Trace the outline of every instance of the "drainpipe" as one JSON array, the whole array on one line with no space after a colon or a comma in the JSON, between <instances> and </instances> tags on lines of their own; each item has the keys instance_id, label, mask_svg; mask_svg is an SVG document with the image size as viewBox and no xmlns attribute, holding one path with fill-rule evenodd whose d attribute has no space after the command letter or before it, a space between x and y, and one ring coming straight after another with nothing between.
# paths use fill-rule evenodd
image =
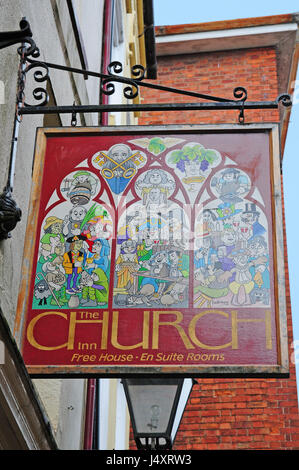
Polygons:
<instances>
[{"instance_id":1,"label":"drainpipe","mask_svg":"<svg viewBox=\"0 0 299 470\"><path fill-rule=\"evenodd\" d=\"M94 423L95 405L96 383L96 379L88 379L87 384L87 391L86 406L85 419L84 442L84 450L92 450L93 444Z\"/></svg>"}]
</instances>

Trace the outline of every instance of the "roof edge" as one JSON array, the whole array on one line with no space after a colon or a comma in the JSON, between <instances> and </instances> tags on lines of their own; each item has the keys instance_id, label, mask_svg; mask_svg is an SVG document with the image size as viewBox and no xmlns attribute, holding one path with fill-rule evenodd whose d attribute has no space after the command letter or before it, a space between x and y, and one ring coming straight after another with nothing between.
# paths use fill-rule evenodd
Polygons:
<instances>
[{"instance_id":1,"label":"roof edge","mask_svg":"<svg viewBox=\"0 0 299 470\"><path fill-rule=\"evenodd\" d=\"M212 31L233 29L249 27L290 23L299 23L299 12L291 13L286 14L269 16L237 19L229 20L225 20L212 22L196 23L159 26L155 26L155 34L157 37L170 35L192 33L197 32Z\"/></svg>"}]
</instances>

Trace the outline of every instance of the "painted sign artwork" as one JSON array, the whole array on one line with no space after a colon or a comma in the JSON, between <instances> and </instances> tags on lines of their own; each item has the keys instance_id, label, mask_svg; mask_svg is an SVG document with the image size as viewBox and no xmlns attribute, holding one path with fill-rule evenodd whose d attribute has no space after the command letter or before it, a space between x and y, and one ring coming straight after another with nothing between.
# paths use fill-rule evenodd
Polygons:
<instances>
[{"instance_id":1,"label":"painted sign artwork","mask_svg":"<svg viewBox=\"0 0 299 470\"><path fill-rule=\"evenodd\" d=\"M201 133L76 135L49 136L43 158L44 163L41 181L33 258L23 342L23 353L26 364L33 369L40 366L85 367L94 370L113 367L146 368L172 367L176 370L207 366L277 364L274 246L272 228L273 215L270 174L271 168L268 133Z\"/></svg>"}]
</instances>

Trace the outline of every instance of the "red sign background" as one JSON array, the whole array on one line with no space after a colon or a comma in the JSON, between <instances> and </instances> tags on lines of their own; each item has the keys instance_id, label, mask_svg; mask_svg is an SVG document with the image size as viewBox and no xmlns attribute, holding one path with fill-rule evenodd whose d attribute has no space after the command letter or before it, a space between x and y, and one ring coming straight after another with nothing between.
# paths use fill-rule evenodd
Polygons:
<instances>
[{"instance_id":1,"label":"red sign background","mask_svg":"<svg viewBox=\"0 0 299 470\"><path fill-rule=\"evenodd\" d=\"M27 236L35 239L24 322L22 351L25 362L32 373L76 371L110 374L115 370L130 373L146 372L153 373L168 372L195 374L206 367L213 371L232 367L276 366L279 362L277 333L276 263L272 185L272 164L268 132L166 132L127 133L48 134L45 150L37 163L43 162L41 185L33 190L39 201L34 233L27 232ZM82 208L81 219L70 219L77 208ZM52 232L46 229L57 223Z\"/></svg>"}]
</instances>

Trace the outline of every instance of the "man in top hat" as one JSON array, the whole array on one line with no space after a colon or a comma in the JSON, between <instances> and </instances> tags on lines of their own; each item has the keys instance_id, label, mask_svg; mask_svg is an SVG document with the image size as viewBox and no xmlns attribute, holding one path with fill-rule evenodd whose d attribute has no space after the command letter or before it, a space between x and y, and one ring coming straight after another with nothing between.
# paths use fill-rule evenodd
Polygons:
<instances>
[{"instance_id":1,"label":"man in top hat","mask_svg":"<svg viewBox=\"0 0 299 470\"><path fill-rule=\"evenodd\" d=\"M266 230L259 222L259 220L260 212L256 210L256 205L253 203L246 203L245 206L245 211L242 212L241 218L246 224L251 225L252 229L252 238L263 235L265 234Z\"/></svg>"}]
</instances>

